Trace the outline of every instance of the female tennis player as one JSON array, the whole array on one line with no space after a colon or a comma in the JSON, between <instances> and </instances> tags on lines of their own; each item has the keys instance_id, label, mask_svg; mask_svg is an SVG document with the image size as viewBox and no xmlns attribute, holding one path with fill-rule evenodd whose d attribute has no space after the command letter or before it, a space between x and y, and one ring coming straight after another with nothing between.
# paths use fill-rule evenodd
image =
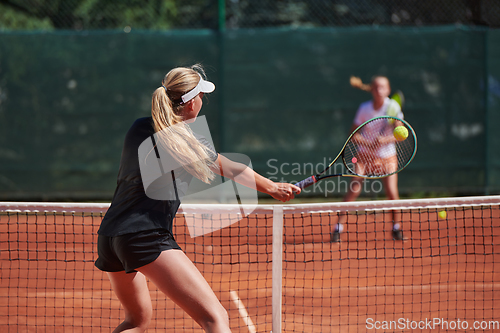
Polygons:
<instances>
[{"instance_id":1,"label":"female tennis player","mask_svg":"<svg viewBox=\"0 0 500 333\"><path fill-rule=\"evenodd\" d=\"M389 98L391 91L389 79L384 76L374 76L370 85L364 85L360 80L354 84L351 77L351 84L362 90L368 90L371 92L373 99L361 104L358 109L352 125L351 132L364 122L376 117L388 115L394 116L401 119L404 117L399 104L395 101ZM379 151L374 168L385 168L383 173L387 173L387 168L397 170L397 160L395 146L388 140L387 147L383 146ZM398 175L395 174L382 179L387 198L391 200L399 199L398 182ZM346 194L343 201L355 201L362 191L363 178L352 178L347 194ZM332 230L331 242L340 242L340 235L343 230L343 226L347 219L347 214L341 214L337 223ZM393 213L393 224L392 237L396 240L403 240L400 223L398 222L399 216ZM369 142L363 143L362 132L357 140L360 140L359 144L357 168L364 168L363 159L364 145L369 145ZM384 130L378 128L370 128L366 130L377 132ZM385 138L393 138L393 135L386 135ZM357 173L363 173L362 171Z\"/></svg>"},{"instance_id":2,"label":"female tennis player","mask_svg":"<svg viewBox=\"0 0 500 333\"><path fill-rule=\"evenodd\" d=\"M175 241L172 231L173 220L180 204L179 200L155 200L148 197L143 189L138 158L138 147L144 140L161 131L159 144L164 144L176 152L176 160L193 162L183 164L186 173L208 183L223 168L225 177L232 178L238 173L240 181L242 165L219 155L207 141L194 136L183 124L196 118L202 107L203 94L212 92L215 88L214 84L204 79L205 74L200 64L187 68L181 67L172 69L164 78L161 87L157 88L152 97L152 117L142 118L135 121L126 136L121 158L116 190L110 207L103 219L98 234L98 258L95 263L96 267L107 273L114 291L125 310L125 319L113 332L145 332L152 316L152 306L146 278L150 279L162 292L181 307L207 332L230 332L228 315L205 279ZM275 183L243 166L246 177L254 177L256 189L284 202L292 199L295 193L300 193L300 188L288 183ZM177 130L167 131L171 125L176 125Z\"/></svg>"}]
</instances>

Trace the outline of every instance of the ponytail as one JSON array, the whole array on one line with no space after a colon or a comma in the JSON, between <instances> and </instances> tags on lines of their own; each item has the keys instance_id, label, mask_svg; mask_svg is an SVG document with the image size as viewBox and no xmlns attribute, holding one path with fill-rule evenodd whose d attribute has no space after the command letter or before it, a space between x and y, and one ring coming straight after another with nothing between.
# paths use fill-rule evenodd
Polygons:
<instances>
[{"instance_id":1,"label":"ponytail","mask_svg":"<svg viewBox=\"0 0 500 333\"><path fill-rule=\"evenodd\" d=\"M372 85L363 83L361 79L359 77L351 76L350 79L350 83L352 87L365 91L370 92L371 90L371 86Z\"/></svg>"},{"instance_id":2,"label":"ponytail","mask_svg":"<svg viewBox=\"0 0 500 333\"><path fill-rule=\"evenodd\" d=\"M211 169L212 163L209 157L209 149L198 141L190 128L183 120L181 115L184 107L178 101L180 97L184 92L194 88L199 80L198 72L189 68L176 68L168 73L163 81L163 85L154 91L152 99L152 115L154 130L157 134L159 140L157 142L162 148L167 150L183 167L186 171L206 183L208 183L216 177Z\"/></svg>"}]
</instances>

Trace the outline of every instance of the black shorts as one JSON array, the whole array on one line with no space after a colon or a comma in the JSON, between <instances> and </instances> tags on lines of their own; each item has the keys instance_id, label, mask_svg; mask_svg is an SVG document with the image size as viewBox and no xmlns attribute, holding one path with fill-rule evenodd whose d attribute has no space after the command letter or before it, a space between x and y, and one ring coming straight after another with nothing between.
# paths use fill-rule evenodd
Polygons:
<instances>
[{"instance_id":1,"label":"black shorts","mask_svg":"<svg viewBox=\"0 0 500 333\"><path fill-rule=\"evenodd\" d=\"M159 256L162 251L173 249L182 250L176 242L171 233L163 229L157 229L155 230L149 230L113 237L99 235L97 243L98 249L98 258L95 262L95 266L102 271L113 272L125 271L127 273L131 273L136 271L136 269L152 262Z\"/></svg>"}]
</instances>

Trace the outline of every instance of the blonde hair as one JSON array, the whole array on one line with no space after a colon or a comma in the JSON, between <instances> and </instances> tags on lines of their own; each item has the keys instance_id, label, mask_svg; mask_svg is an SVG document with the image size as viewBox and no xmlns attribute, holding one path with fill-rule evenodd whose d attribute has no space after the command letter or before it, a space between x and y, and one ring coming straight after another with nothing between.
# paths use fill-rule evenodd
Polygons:
<instances>
[{"instance_id":1,"label":"blonde hair","mask_svg":"<svg viewBox=\"0 0 500 333\"><path fill-rule=\"evenodd\" d=\"M182 114L185 105L182 103L181 96L186 93L195 88L200 79L200 75L205 76L203 69L200 65L196 64L188 68L184 67L174 68L166 74L162 82L162 86L155 90L152 97L152 116L154 129L159 139L159 144L170 152L175 159L181 164L186 171L206 183L208 183L216 177L210 168L213 164L209 157L209 149L198 141L189 126L183 121Z\"/></svg>"},{"instance_id":2,"label":"blonde hair","mask_svg":"<svg viewBox=\"0 0 500 333\"><path fill-rule=\"evenodd\" d=\"M390 82L388 78L384 76L378 75L372 77L371 82L370 84L366 84L362 82L362 81L359 77L351 76L350 79L350 83L352 87L359 89L364 91L371 92L373 82L378 79L381 78L386 79L390 86Z\"/></svg>"}]
</instances>

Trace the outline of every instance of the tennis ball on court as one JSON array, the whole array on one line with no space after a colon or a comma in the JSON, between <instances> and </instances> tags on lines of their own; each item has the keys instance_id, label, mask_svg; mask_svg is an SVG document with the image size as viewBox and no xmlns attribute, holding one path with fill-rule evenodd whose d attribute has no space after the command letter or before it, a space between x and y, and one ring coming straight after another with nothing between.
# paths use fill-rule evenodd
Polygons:
<instances>
[{"instance_id":1,"label":"tennis ball on court","mask_svg":"<svg viewBox=\"0 0 500 333\"><path fill-rule=\"evenodd\" d=\"M394 129L393 134L394 136L397 141L401 141L405 140L408 136L408 130L403 126L398 126Z\"/></svg>"},{"instance_id":2,"label":"tennis ball on court","mask_svg":"<svg viewBox=\"0 0 500 333\"><path fill-rule=\"evenodd\" d=\"M447 215L447 212L444 210L438 212L438 217L441 219L446 219Z\"/></svg>"}]
</instances>

